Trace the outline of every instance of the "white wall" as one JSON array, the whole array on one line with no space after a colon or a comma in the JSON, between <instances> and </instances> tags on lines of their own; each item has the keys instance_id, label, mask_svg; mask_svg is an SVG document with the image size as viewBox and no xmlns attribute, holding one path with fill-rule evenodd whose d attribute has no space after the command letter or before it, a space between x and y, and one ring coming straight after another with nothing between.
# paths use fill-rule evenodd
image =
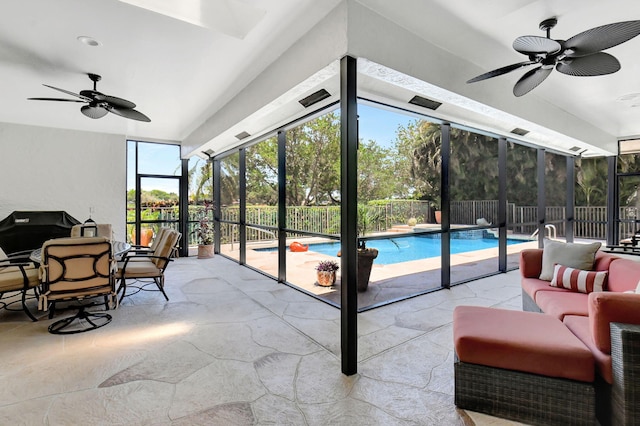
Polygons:
<instances>
[{"instance_id":1,"label":"white wall","mask_svg":"<svg viewBox=\"0 0 640 426\"><path fill-rule=\"evenodd\" d=\"M126 216L126 136L2 123L0 123L0 221L14 210L63 210L82 222L89 217L89 208L94 207L93 219L99 223L111 223L117 239L124 240Z\"/></svg>"}]
</instances>

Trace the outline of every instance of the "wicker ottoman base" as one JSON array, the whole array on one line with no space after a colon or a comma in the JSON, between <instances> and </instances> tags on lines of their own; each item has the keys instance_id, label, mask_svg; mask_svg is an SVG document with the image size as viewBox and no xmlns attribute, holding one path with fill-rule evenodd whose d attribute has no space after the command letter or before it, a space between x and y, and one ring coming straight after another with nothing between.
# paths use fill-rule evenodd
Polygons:
<instances>
[{"instance_id":1,"label":"wicker ottoman base","mask_svg":"<svg viewBox=\"0 0 640 426\"><path fill-rule=\"evenodd\" d=\"M595 425L595 392L593 384L526 373L461 362L456 356L454 368L455 374L455 403L457 407L534 425Z\"/></svg>"}]
</instances>

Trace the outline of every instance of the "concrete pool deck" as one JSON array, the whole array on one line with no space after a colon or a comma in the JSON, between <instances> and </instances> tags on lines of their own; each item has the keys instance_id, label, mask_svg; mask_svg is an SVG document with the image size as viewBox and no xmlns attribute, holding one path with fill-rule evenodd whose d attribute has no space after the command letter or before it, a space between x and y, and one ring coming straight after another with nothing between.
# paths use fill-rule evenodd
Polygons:
<instances>
[{"instance_id":1,"label":"concrete pool deck","mask_svg":"<svg viewBox=\"0 0 640 426\"><path fill-rule=\"evenodd\" d=\"M360 309L385 302L407 297L440 287L440 276L441 256L386 265L373 264L368 291L358 293L358 308ZM316 284L316 266L320 260L334 260L340 263L340 258L311 251L303 252L286 252L286 278L287 282L333 304L340 304L340 270L336 284L331 287L321 287ZM451 255L451 282L459 282L490 274L498 271L498 247ZM254 249L266 248L274 245L259 244L248 244L246 255L246 264L277 278L278 270L278 251L259 251ZM528 241L507 246L508 262L508 269L517 268L520 250L538 247L537 241ZM239 244L221 246L222 254L237 260L239 256ZM298 238L287 241L287 246L295 240L305 244L331 241L323 238ZM398 235L399 231L382 233L376 235Z\"/></svg>"}]
</instances>

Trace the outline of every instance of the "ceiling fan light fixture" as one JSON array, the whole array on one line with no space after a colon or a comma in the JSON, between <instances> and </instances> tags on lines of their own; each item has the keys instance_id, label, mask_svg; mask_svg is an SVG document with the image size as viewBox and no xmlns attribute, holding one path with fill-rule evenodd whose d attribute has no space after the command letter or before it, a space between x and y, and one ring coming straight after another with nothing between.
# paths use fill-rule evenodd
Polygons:
<instances>
[{"instance_id":1,"label":"ceiling fan light fixture","mask_svg":"<svg viewBox=\"0 0 640 426\"><path fill-rule=\"evenodd\" d=\"M98 47L102 45L102 43L94 38L89 36L78 36L77 39L80 42L88 46L93 47Z\"/></svg>"}]
</instances>

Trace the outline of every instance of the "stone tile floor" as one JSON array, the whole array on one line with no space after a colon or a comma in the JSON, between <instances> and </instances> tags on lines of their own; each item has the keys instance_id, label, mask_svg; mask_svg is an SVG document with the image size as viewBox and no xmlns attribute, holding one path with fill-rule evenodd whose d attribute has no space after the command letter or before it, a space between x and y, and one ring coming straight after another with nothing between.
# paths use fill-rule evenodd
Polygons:
<instances>
[{"instance_id":1,"label":"stone tile floor","mask_svg":"<svg viewBox=\"0 0 640 426\"><path fill-rule=\"evenodd\" d=\"M49 425L462 425L512 425L516 423L456 409L453 399L452 309L464 304L521 309L519 273L515 271L407 300L360 314L358 328L359 339L358 374L348 377L340 371L340 315L339 310L221 257L204 260L192 258L176 259L167 270L166 289L171 301L166 302L160 293L144 291L128 297L113 314L113 323L95 331L62 337L46 333L51 321L43 314L40 321L33 323L22 313L0 310L0 380L0 424Z\"/></svg>"}]
</instances>

